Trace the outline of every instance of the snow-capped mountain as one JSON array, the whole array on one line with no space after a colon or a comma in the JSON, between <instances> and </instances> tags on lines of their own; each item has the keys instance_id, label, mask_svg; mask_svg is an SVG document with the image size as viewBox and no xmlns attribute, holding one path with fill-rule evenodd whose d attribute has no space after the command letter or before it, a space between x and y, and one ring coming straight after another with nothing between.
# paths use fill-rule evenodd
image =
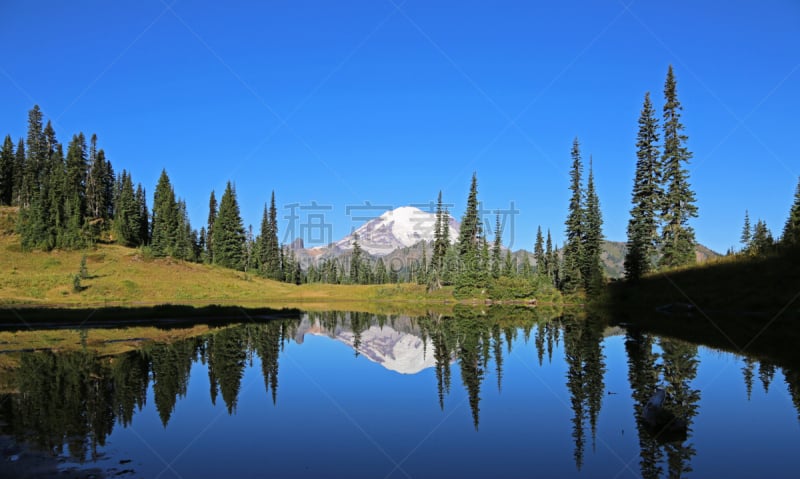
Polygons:
<instances>
[{"instance_id":1,"label":"snow-capped mountain","mask_svg":"<svg viewBox=\"0 0 800 479\"><path fill-rule=\"evenodd\" d=\"M353 242L356 236L362 249L375 256L384 256L399 248L410 247L421 241L430 241L434 239L436 215L421 210L415 207L405 206L384 213L379 217L369 221L350 234L336 242L330 247L313 248L317 250L351 250ZM449 216L449 233L450 241L454 242L459 233L459 223Z\"/></svg>"}]
</instances>

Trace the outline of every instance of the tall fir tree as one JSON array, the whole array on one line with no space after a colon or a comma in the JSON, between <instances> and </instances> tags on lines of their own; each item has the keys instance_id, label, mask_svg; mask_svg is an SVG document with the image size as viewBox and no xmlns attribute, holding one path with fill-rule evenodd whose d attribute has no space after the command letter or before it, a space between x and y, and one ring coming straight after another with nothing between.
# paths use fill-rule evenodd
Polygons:
<instances>
[{"instance_id":1,"label":"tall fir tree","mask_svg":"<svg viewBox=\"0 0 800 479\"><path fill-rule=\"evenodd\" d=\"M34 105L28 115L28 131L27 131L25 168L22 187L20 206L25 207L29 206L34 192L38 192L43 182L41 176L46 171L45 167L48 157L47 147L43 130L43 115L38 105Z\"/></svg>"},{"instance_id":2,"label":"tall fir tree","mask_svg":"<svg viewBox=\"0 0 800 479\"><path fill-rule=\"evenodd\" d=\"M146 192L142 185L138 183L135 195L137 204L139 211L139 222L138 245L145 245L150 243L150 224L149 211L146 200Z\"/></svg>"},{"instance_id":3,"label":"tall fir tree","mask_svg":"<svg viewBox=\"0 0 800 479\"><path fill-rule=\"evenodd\" d=\"M663 224L661 237L662 255L659 264L664 267L673 267L689 264L695 262L695 238L693 229L688 225L689 220L698 216L695 195L689 183L689 174L685 166L693 156L686 146L688 138L683 132L684 127L680 120L682 108L677 96L677 88L672 66L670 65L664 87L665 103L663 109L663 152L662 156L663 180L666 187L662 209Z\"/></svg>"},{"instance_id":4,"label":"tall fir tree","mask_svg":"<svg viewBox=\"0 0 800 479\"><path fill-rule=\"evenodd\" d=\"M642 110L638 121L639 127L636 144L637 150L637 161L632 196L632 206L627 231L627 249L624 263L625 277L630 281L635 281L652 270L659 240L658 233L659 216L664 194L661 184L661 165L659 147L658 123L648 91L645 95Z\"/></svg>"},{"instance_id":5,"label":"tall fir tree","mask_svg":"<svg viewBox=\"0 0 800 479\"><path fill-rule=\"evenodd\" d=\"M363 254L358 239L359 239L357 234L355 234L353 239L351 261L349 273L349 282L352 284L359 284L363 276L362 267L363 269Z\"/></svg>"},{"instance_id":6,"label":"tall fir tree","mask_svg":"<svg viewBox=\"0 0 800 479\"><path fill-rule=\"evenodd\" d=\"M595 188L592 162L590 157L590 165L586 191L585 217L583 242L582 275L584 289L591 294L598 294L603 287L604 277L601 257L603 238L602 227L603 221L598 197Z\"/></svg>"},{"instance_id":7,"label":"tall fir tree","mask_svg":"<svg viewBox=\"0 0 800 479\"><path fill-rule=\"evenodd\" d=\"M748 251L754 255L762 255L768 252L774 246L774 240L771 232L763 220L759 219L756 223L753 229L753 233Z\"/></svg>"},{"instance_id":8,"label":"tall fir tree","mask_svg":"<svg viewBox=\"0 0 800 479\"><path fill-rule=\"evenodd\" d=\"M24 140L19 138L15 155L13 174L12 197L12 205L19 206L23 205L24 188L26 165L26 154Z\"/></svg>"},{"instance_id":9,"label":"tall fir tree","mask_svg":"<svg viewBox=\"0 0 800 479\"><path fill-rule=\"evenodd\" d=\"M501 223L499 214L496 215L495 230L495 236L492 248L491 271L492 277L496 279L500 277L502 269L501 267L502 259L501 253L502 243L502 234Z\"/></svg>"},{"instance_id":10,"label":"tall fir tree","mask_svg":"<svg viewBox=\"0 0 800 479\"><path fill-rule=\"evenodd\" d=\"M543 276L547 275L544 242L541 226L537 226L537 232L534 247L534 257L536 265L536 269L537 273Z\"/></svg>"},{"instance_id":11,"label":"tall fir tree","mask_svg":"<svg viewBox=\"0 0 800 479\"><path fill-rule=\"evenodd\" d=\"M742 246L742 250L745 251L749 248L751 242L752 236L752 228L750 222L749 213L746 209L745 213L743 229L741 234L740 239Z\"/></svg>"},{"instance_id":12,"label":"tall fir tree","mask_svg":"<svg viewBox=\"0 0 800 479\"><path fill-rule=\"evenodd\" d=\"M230 182L228 182L219 205L219 209L214 222L212 232L214 263L226 267L239 270L244 269L245 251L245 232L235 192Z\"/></svg>"},{"instance_id":13,"label":"tall fir tree","mask_svg":"<svg viewBox=\"0 0 800 479\"><path fill-rule=\"evenodd\" d=\"M572 163L570 174L570 187L571 195L568 210L568 214L565 224L565 243L563 249L563 265L561 279L561 289L567 292L573 292L583 284L581 273L581 265L584 254L583 249L583 238L585 233L583 228L584 216L584 196L581 181L583 167L581 157L579 140L575 137L571 151Z\"/></svg>"},{"instance_id":14,"label":"tall fir tree","mask_svg":"<svg viewBox=\"0 0 800 479\"><path fill-rule=\"evenodd\" d=\"M557 254L553 247L550 231L548 227L547 233L546 246L545 252L546 270L547 276L554 280L554 274L553 274L557 264Z\"/></svg>"},{"instance_id":15,"label":"tall fir tree","mask_svg":"<svg viewBox=\"0 0 800 479\"><path fill-rule=\"evenodd\" d=\"M477 176L473 172L466 208L461 223L458 246L460 270L455 279L456 293L462 297L471 295L485 286L486 280L481 248L483 235L478 212L477 185Z\"/></svg>"},{"instance_id":16,"label":"tall fir tree","mask_svg":"<svg viewBox=\"0 0 800 479\"><path fill-rule=\"evenodd\" d=\"M449 215L445 212L442 201L442 193L440 189L437 200L433 249L431 261L432 266L440 275L442 270L444 260L449 244Z\"/></svg>"},{"instance_id":17,"label":"tall fir tree","mask_svg":"<svg viewBox=\"0 0 800 479\"><path fill-rule=\"evenodd\" d=\"M265 247L265 270L266 276L272 279L279 280L283 280L283 274L281 270L280 249L278 235L277 214L274 190L271 195L266 234L264 237Z\"/></svg>"},{"instance_id":18,"label":"tall fir tree","mask_svg":"<svg viewBox=\"0 0 800 479\"><path fill-rule=\"evenodd\" d=\"M172 187L168 176L166 170L162 170L161 174L154 193L154 201L151 219L152 226L151 239L151 248L154 255L161 256L174 255L177 247L179 222L177 205L174 191Z\"/></svg>"},{"instance_id":19,"label":"tall fir tree","mask_svg":"<svg viewBox=\"0 0 800 479\"><path fill-rule=\"evenodd\" d=\"M781 244L785 246L796 247L800 247L800 179L798 179L798 184L795 191L794 200L784 227L781 239Z\"/></svg>"},{"instance_id":20,"label":"tall fir tree","mask_svg":"<svg viewBox=\"0 0 800 479\"><path fill-rule=\"evenodd\" d=\"M14 144L9 134L4 139L2 150L0 152L0 205L11 205L13 196L15 156L14 149Z\"/></svg>"},{"instance_id":21,"label":"tall fir tree","mask_svg":"<svg viewBox=\"0 0 800 479\"><path fill-rule=\"evenodd\" d=\"M255 243L255 262L260 274L267 277L267 272L266 267L267 261L266 256L266 242L265 238L269 230L269 219L268 208L265 202L262 214L259 233Z\"/></svg>"},{"instance_id":22,"label":"tall fir tree","mask_svg":"<svg viewBox=\"0 0 800 479\"><path fill-rule=\"evenodd\" d=\"M207 258L209 262L213 262L214 255L213 246L213 227L217 214L218 206L214 190L212 190L209 200L209 211L206 230L207 240L206 246L207 252Z\"/></svg>"},{"instance_id":23,"label":"tall fir tree","mask_svg":"<svg viewBox=\"0 0 800 479\"><path fill-rule=\"evenodd\" d=\"M141 243L140 239L141 229L141 213L140 206L136 198L131 177L124 169L122 175L122 179L121 190L115 212L114 227L115 239L121 244L128 246L137 246Z\"/></svg>"},{"instance_id":24,"label":"tall fir tree","mask_svg":"<svg viewBox=\"0 0 800 479\"><path fill-rule=\"evenodd\" d=\"M86 204L85 190L87 166L87 145L83 133L74 136L68 147L66 161L64 192L66 227L61 244L69 248L78 248L84 245L83 229L84 223Z\"/></svg>"}]
</instances>

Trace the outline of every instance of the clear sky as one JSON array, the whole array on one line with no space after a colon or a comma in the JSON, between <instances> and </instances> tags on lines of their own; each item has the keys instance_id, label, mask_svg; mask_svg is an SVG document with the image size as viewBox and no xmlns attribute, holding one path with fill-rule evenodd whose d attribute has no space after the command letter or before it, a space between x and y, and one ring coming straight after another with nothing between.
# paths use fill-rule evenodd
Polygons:
<instances>
[{"instance_id":1,"label":"clear sky","mask_svg":"<svg viewBox=\"0 0 800 479\"><path fill-rule=\"evenodd\" d=\"M432 202L441 188L456 217L462 215L472 172L478 173L479 198L487 210L518 210L503 242L531 250L537 224L552 230L554 240L561 244L567 207L571 141L578 135L586 164L592 155L607 239L624 241L635 161L635 136L644 93L650 91L660 114L667 65L674 65L692 161L689 167L700 215L693 223L699 241L722 253L738 242L745 209L780 235L800 173L800 155L797 148L800 104L800 1L780 1L452 1L412 0L220 2L142 0L135 2L0 2L0 45L0 134L24 137L27 111L37 102L65 144L75 132L95 133L117 171L125 168L152 194L162 167L167 170L177 194L187 201L193 227L205 225L210 190L221 194L228 179L235 183L245 224L258 228L263 206L274 188L279 209L281 240L290 229L291 204L295 204L294 236L311 231L301 225L324 221L335 240L380 211L352 206L397 206Z\"/></svg>"}]
</instances>

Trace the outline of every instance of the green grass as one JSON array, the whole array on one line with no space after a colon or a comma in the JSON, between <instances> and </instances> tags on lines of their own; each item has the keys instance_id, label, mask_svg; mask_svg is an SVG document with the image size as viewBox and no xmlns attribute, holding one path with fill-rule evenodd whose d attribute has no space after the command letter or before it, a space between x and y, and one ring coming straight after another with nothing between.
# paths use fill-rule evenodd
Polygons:
<instances>
[{"instance_id":1,"label":"green grass","mask_svg":"<svg viewBox=\"0 0 800 479\"><path fill-rule=\"evenodd\" d=\"M649 275L633 286L624 282L611 283L608 300L616 309L652 309L660 305L675 303L685 303L692 304L704 311L724 312L729 314L760 313L767 315L780 313L794 315L800 314L800 250L786 250L763 257L752 257L738 256L724 257L701 264Z\"/></svg>"},{"instance_id":2,"label":"green grass","mask_svg":"<svg viewBox=\"0 0 800 479\"><path fill-rule=\"evenodd\" d=\"M0 240L0 307L24 306L52 306L67 307L151 304L190 304L196 306L219 304L269 305L303 303L391 301L410 304L454 302L451 287L427 294L425 286L413 284L387 285L340 285L318 284L300 286L264 279L254 275L215 266L184 262L168 258L152 259L140 250L114 245L100 245L89 251L22 252L19 247L19 237L12 234L2 234ZM73 276L80 270L81 257L86 253L89 278L82 280L83 291L76 293L72 287Z\"/></svg>"}]
</instances>

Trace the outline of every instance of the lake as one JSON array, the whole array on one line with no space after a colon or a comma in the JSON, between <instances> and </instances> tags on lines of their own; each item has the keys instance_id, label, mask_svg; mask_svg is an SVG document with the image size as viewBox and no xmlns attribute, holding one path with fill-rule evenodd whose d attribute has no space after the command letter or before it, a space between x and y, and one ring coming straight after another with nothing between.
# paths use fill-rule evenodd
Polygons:
<instances>
[{"instance_id":1,"label":"lake","mask_svg":"<svg viewBox=\"0 0 800 479\"><path fill-rule=\"evenodd\" d=\"M162 478L229 477L345 477L349 478L494 477L796 477L800 458L800 368L771 357L751 358L632 328L611 327L579 315L554 315L530 309L477 309L457 307L452 315L403 316L345 312L300 313L295 317L204 327L173 328L145 338L141 328L3 332L0 347L0 433L59 456L62 467L100 468L110 476ZM656 422L648 425L648 403L662 387L665 399ZM10 471L11 457L4 457L0 470ZM33 346L24 342L30 336L42 342Z\"/></svg>"}]
</instances>

